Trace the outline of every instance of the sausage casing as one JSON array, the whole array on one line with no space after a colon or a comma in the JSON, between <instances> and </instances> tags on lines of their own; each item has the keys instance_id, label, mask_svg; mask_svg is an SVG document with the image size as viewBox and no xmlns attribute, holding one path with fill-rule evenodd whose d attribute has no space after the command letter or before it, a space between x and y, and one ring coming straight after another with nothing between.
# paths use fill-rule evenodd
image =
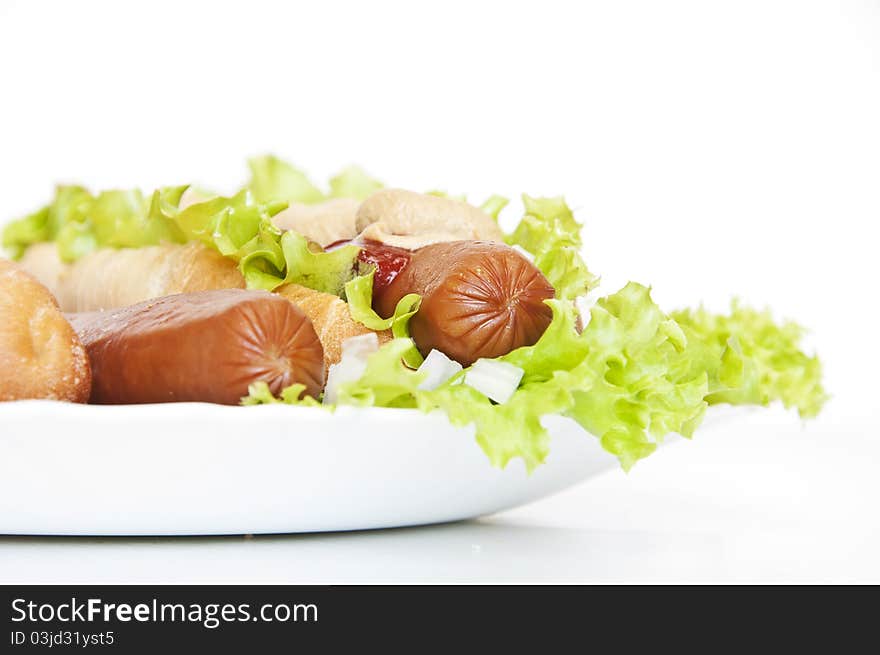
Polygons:
<instances>
[{"instance_id":1,"label":"sausage casing","mask_svg":"<svg viewBox=\"0 0 880 655\"><path fill-rule=\"evenodd\" d=\"M503 355L518 347L532 345L540 338L552 319L552 310L543 301L554 296L554 289L540 271L527 259L515 250L503 244L484 241L456 241L429 245L413 251L411 260L382 293L374 297L374 306L381 316L391 316L398 300L412 291L422 295L421 307L410 323L411 334L419 349L424 355L435 348L467 367L480 357L493 358Z\"/></svg>"},{"instance_id":2,"label":"sausage casing","mask_svg":"<svg viewBox=\"0 0 880 655\"><path fill-rule=\"evenodd\" d=\"M276 395L281 389L294 383L304 383L308 395L318 397L324 378L323 350L311 322L297 307L285 299L267 292L226 289L173 295L146 301L121 309L68 315L86 348L94 372L90 402L105 404L145 403L191 401L237 404L247 393L249 384L263 380Z\"/></svg>"}]
</instances>

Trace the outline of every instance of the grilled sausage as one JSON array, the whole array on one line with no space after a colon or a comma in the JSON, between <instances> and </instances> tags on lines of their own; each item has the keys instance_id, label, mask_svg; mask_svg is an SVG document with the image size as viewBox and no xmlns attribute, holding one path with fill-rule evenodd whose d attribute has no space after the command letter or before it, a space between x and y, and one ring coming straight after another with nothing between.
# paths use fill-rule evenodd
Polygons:
<instances>
[{"instance_id":1,"label":"grilled sausage","mask_svg":"<svg viewBox=\"0 0 880 655\"><path fill-rule=\"evenodd\" d=\"M262 379L276 395L281 389L294 383L304 383L308 395L317 397L323 385L324 375L323 350L311 322L300 309L285 299L267 292L236 289L226 289L165 296L120 309L69 315L88 352L93 372L91 402L105 404L195 401L236 404L247 394L249 384Z\"/></svg>"},{"instance_id":2,"label":"grilled sausage","mask_svg":"<svg viewBox=\"0 0 880 655\"><path fill-rule=\"evenodd\" d=\"M540 271L527 259L510 247L495 242L479 241L456 241L428 245L412 252L411 260L382 291L374 296L374 307L381 316L391 316L398 300L408 293L414 292L422 295L421 307L410 323L411 334L419 349L424 355L435 348L467 367L480 357L493 358L503 355L518 347L532 345L540 338L552 319L552 310L543 301L554 296L554 289Z\"/></svg>"}]
</instances>

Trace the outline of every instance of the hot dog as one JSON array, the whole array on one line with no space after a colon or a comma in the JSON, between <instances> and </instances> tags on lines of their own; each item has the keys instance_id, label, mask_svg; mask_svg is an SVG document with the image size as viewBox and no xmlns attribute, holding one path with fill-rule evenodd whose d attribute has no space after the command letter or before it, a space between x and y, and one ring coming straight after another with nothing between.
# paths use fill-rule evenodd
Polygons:
<instances>
[{"instance_id":1,"label":"hot dog","mask_svg":"<svg viewBox=\"0 0 880 655\"><path fill-rule=\"evenodd\" d=\"M196 401L236 404L248 393L248 384L264 380L275 394L293 383L304 384L308 395L318 397L324 382L323 349L311 323L302 311L282 297L261 291L228 289L173 295L143 302L118 310L68 315L86 348L92 366L93 382L90 403L110 404Z\"/></svg>"},{"instance_id":2,"label":"hot dog","mask_svg":"<svg viewBox=\"0 0 880 655\"><path fill-rule=\"evenodd\" d=\"M422 296L422 306L409 324L412 336L423 356L435 348L467 367L479 358L494 358L505 354L516 348L533 344L540 338L552 319L551 308L543 302L554 296L554 290L542 273L528 260L512 248L499 243L483 241L456 241L428 245L412 252L409 261L384 289L378 289L374 294L374 307L381 316L391 316L397 302L408 293L415 292Z\"/></svg>"}]
</instances>

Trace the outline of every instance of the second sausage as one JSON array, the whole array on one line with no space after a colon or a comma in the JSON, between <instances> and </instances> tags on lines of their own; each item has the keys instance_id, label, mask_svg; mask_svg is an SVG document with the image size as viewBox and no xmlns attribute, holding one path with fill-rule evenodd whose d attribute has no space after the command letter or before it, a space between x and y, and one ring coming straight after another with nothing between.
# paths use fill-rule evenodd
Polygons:
<instances>
[{"instance_id":1,"label":"second sausage","mask_svg":"<svg viewBox=\"0 0 880 655\"><path fill-rule=\"evenodd\" d=\"M304 384L308 395L317 397L323 387L324 373L323 350L311 322L294 304L268 292L227 289L174 295L143 302L122 309L68 315L87 350L93 371L93 384L90 402L105 404L195 401L235 404L248 393L248 384L265 380L274 394L294 383Z\"/></svg>"},{"instance_id":2,"label":"second sausage","mask_svg":"<svg viewBox=\"0 0 880 655\"><path fill-rule=\"evenodd\" d=\"M457 241L428 245L412 252L411 260L384 290L374 297L374 306L381 316L391 316L398 300L408 293L414 292L422 295L421 307L410 323L411 335L424 356L434 347L466 367L480 358L495 358L519 347L532 345L540 338L552 319L552 310L543 301L554 297L555 291L541 272L527 259L515 250L503 244L485 241Z\"/></svg>"}]
</instances>

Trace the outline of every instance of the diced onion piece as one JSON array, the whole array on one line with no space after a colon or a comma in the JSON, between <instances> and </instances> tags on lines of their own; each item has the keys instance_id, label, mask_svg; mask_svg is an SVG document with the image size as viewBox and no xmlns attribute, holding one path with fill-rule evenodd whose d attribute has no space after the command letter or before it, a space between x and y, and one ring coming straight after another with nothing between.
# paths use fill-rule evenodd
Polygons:
<instances>
[{"instance_id":1,"label":"diced onion piece","mask_svg":"<svg viewBox=\"0 0 880 655\"><path fill-rule=\"evenodd\" d=\"M359 357L365 356L377 351L379 346L376 332L368 332L368 333L348 338L341 343L342 361L348 356Z\"/></svg>"},{"instance_id":2,"label":"diced onion piece","mask_svg":"<svg viewBox=\"0 0 880 655\"><path fill-rule=\"evenodd\" d=\"M367 365L367 357L378 350L378 339L376 334L372 332L347 339L342 344L342 356L339 362L330 366L328 370L328 376L324 391L323 404L335 404L338 399L338 389L341 384L358 380L365 372Z\"/></svg>"},{"instance_id":3,"label":"diced onion piece","mask_svg":"<svg viewBox=\"0 0 880 655\"><path fill-rule=\"evenodd\" d=\"M418 372L427 374L423 381L419 384L418 388L422 390L434 390L461 371L463 367L457 362L452 360L439 350L432 349L419 368Z\"/></svg>"},{"instance_id":4,"label":"diced onion piece","mask_svg":"<svg viewBox=\"0 0 880 655\"><path fill-rule=\"evenodd\" d=\"M506 362L482 358L476 361L464 376L464 382L497 403L501 404L509 400L518 387L524 373L522 369Z\"/></svg>"}]
</instances>

